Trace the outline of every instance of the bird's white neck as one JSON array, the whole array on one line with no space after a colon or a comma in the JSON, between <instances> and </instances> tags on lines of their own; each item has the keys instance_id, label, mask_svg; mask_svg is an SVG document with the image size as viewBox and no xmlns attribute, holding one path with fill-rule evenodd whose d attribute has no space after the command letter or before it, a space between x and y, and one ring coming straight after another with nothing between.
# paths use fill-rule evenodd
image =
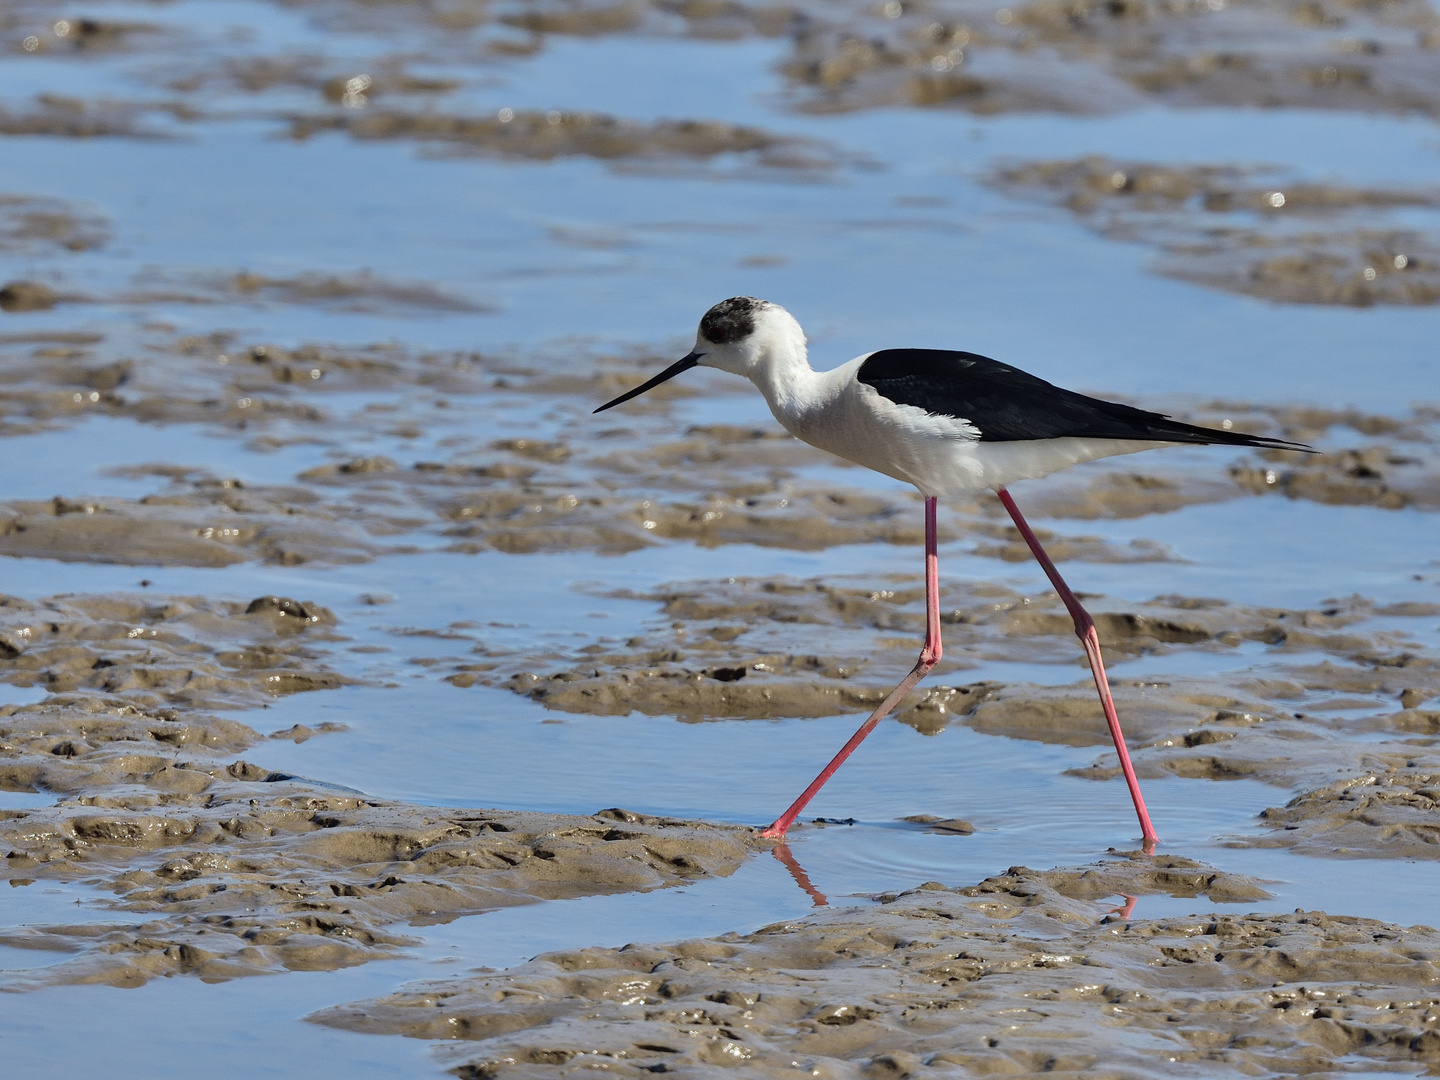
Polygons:
<instances>
[{"instance_id":1,"label":"bird's white neck","mask_svg":"<svg viewBox=\"0 0 1440 1080\"><path fill-rule=\"evenodd\" d=\"M765 398L772 412L781 423L789 428L822 398L822 376L811 368L803 340L799 342L779 342L769 350L762 361L754 365L747 374Z\"/></svg>"}]
</instances>

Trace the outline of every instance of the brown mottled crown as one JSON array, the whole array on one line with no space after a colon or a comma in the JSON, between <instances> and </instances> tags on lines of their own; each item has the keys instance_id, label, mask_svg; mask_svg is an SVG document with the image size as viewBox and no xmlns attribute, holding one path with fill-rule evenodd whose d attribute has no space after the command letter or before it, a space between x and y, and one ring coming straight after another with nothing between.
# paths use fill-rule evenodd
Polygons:
<instances>
[{"instance_id":1,"label":"brown mottled crown","mask_svg":"<svg viewBox=\"0 0 1440 1080\"><path fill-rule=\"evenodd\" d=\"M753 297L741 296L725 300L712 307L701 320L699 328L701 335L708 341L716 345L732 343L741 340L753 332L755 327L754 314L763 308L770 306L768 302Z\"/></svg>"}]
</instances>

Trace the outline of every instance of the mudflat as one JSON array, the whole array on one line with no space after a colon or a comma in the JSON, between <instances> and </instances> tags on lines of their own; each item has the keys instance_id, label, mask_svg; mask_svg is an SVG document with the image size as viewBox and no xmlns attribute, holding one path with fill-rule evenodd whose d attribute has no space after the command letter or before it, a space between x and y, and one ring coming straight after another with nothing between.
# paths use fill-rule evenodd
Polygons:
<instances>
[{"instance_id":1,"label":"mudflat","mask_svg":"<svg viewBox=\"0 0 1440 1080\"><path fill-rule=\"evenodd\" d=\"M632 2L175 4L69 14L23 0L1 14L0 159L0 857L0 988L49 1005L45 1024L0 1026L14 1075L245 1076L258 1034L284 1069L379 1077L383 1034L432 1043L432 1069L464 1077L655 1073L891 1077L1055 1072L1126 1076L1435 1071L1440 1060L1440 951L1431 899L1440 844L1440 405L1431 362L1440 331L1439 16L1424 0L792 3ZM945 503L941 519L944 662L846 768L781 846L756 836L911 664L923 628L918 497L787 437L743 382L696 370L601 418L590 411L682 356L706 305L745 292L803 311L819 368L885 345L972 348L1069 386L1209 425L1313 444L1320 452L1175 450L1099 462L1015 491L1098 623L1122 720L1163 841L1154 856L1131 851L1134 823L1069 618L992 496ZM200 1066L172 1053L167 1020L100 1045L69 1019L126 995L159 1011L164 979L181 980L218 1033ZM266 1028L260 1003L282 979L310 988L287 1028ZM327 1039L323 1061L290 1059L308 1011Z\"/></svg>"}]
</instances>

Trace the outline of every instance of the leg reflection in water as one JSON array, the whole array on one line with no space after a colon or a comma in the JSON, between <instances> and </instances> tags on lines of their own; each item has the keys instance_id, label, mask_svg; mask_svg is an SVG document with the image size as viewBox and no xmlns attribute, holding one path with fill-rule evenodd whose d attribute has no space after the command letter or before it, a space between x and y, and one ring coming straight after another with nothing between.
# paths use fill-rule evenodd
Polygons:
<instances>
[{"instance_id":1,"label":"leg reflection in water","mask_svg":"<svg viewBox=\"0 0 1440 1080\"><path fill-rule=\"evenodd\" d=\"M1125 902L1121 907L1113 908L1106 915L1117 915L1122 919L1130 919L1139 897L1126 894L1120 894Z\"/></svg>"},{"instance_id":2,"label":"leg reflection in water","mask_svg":"<svg viewBox=\"0 0 1440 1080\"><path fill-rule=\"evenodd\" d=\"M775 845L772 851L777 860L785 867L799 887L812 899L815 908L828 906L828 898L815 887L786 844L782 842Z\"/></svg>"},{"instance_id":3,"label":"leg reflection in water","mask_svg":"<svg viewBox=\"0 0 1440 1080\"><path fill-rule=\"evenodd\" d=\"M818 908L829 906L828 898L815 887L787 844L782 842L775 845L772 851L775 857L787 870L795 882L811 899L814 907ZM1137 895L1121 894L1123 905L1109 909L1101 921L1110 922L1113 916L1125 921L1131 919L1138 900Z\"/></svg>"}]
</instances>

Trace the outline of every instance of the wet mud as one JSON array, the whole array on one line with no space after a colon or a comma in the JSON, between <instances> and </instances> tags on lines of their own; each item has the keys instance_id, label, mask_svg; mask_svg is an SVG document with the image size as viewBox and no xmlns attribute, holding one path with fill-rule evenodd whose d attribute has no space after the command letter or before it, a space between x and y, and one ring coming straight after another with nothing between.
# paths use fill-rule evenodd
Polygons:
<instances>
[{"instance_id":1,"label":"wet mud","mask_svg":"<svg viewBox=\"0 0 1440 1080\"><path fill-rule=\"evenodd\" d=\"M1419 0L1378 8L1356 3L1227 3L1222 0L1139 1L1114 4L1033 0L1027 3L979 8L961 2L918 5L852 5L840 15L831 4L804 8L809 19L793 33L794 53L782 68L799 88L798 104L809 109L847 110L885 105L952 106L983 114L1014 111L1105 112L1148 105L1298 107L1433 114L1440 92L1432 59L1440 38L1440 15Z\"/></svg>"},{"instance_id":2,"label":"wet mud","mask_svg":"<svg viewBox=\"0 0 1440 1080\"><path fill-rule=\"evenodd\" d=\"M1433 779L1440 769L1440 659L1415 641L1440 611L1422 602L1381 606L1357 596L1311 610L1284 610L1178 597L1121 605L1100 597L1087 598L1110 666L1110 682L1139 776L1219 781L1254 780L1304 794L1259 816L1267 831L1227 841L1237 846L1288 847L1333 857L1440 858ZM837 580L736 579L689 584L646 595L660 616L646 635L527 656L487 643L483 629L450 628L446 654L413 660L458 687L503 686L559 713L670 716L682 721L862 715L876 706L911 665L923 630L923 593L909 578L862 589ZM1070 771L1079 778L1115 783L1121 772L1068 614L1053 593L1027 595L989 583L941 590L947 653L933 676L895 709L895 718L927 737L956 724L989 735L1098 750L1093 764ZM1194 654L1233 655L1239 671L1226 677L1129 677L1122 663L1134 657ZM1059 685L964 679L987 662L1076 665L1076 681Z\"/></svg>"},{"instance_id":3,"label":"wet mud","mask_svg":"<svg viewBox=\"0 0 1440 1080\"><path fill-rule=\"evenodd\" d=\"M81 596L34 603L6 597L0 607L0 678L18 686L42 686L50 693L41 704L0 706L0 791L48 792L58 800L52 807L0 810L0 848L12 887L43 881L80 881L115 895L99 920L0 931L2 944L67 954L34 977L17 976L8 990L67 981L136 985L159 975L192 974L211 980L283 970L325 970L394 954L410 940L387 926L432 921L545 899L657 888L733 871L759 844L745 829L683 822L610 809L590 818L425 807L387 801L274 770L235 756L243 752L263 759L266 739L301 740L343 732L343 725L293 726L265 735L240 720L203 711L263 705L284 694L333 688L353 681L325 665L325 646L339 640L333 615L315 604L271 595L236 604L194 598Z\"/></svg>"},{"instance_id":4,"label":"wet mud","mask_svg":"<svg viewBox=\"0 0 1440 1080\"><path fill-rule=\"evenodd\" d=\"M397 924L420 925L541 900L660 888L733 872L757 846L749 831L608 810L591 817L425 807L377 800L238 760L224 762L225 742L214 729L178 758L162 720L135 723L153 739L150 747L85 746L63 767L90 774L51 809L0 811L0 841L12 887L43 881L81 881L115 894L102 917L81 923L34 925L0 932L0 944L67 954L38 972L9 975L0 985L11 991L72 982L135 986L158 976L190 975L213 980L294 970L328 970L391 956L413 941ZM44 713L20 711L0 718L6 739L35 732L41 742L69 729L122 741L122 722L85 713L62 720L65 708ZM101 757L107 783L98 779L89 757ZM63 792L52 765L44 781Z\"/></svg>"},{"instance_id":5,"label":"wet mud","mask_svg":"<svg viewBox=\"0 0 1440 1080\"><path fill-rule=\"evenodd\" d=\"M553 339L483 350L423 348L419 320L473 316L481 340L500 302L448 284L302 248L272 265L134 265L128 253L159 241L116 225L135 212L59 198L21 181L0 195L0 249L15 264L0 282L0 434L12 442L127 421L142 447L93 479L0 502L0 556L16 576L33 560L208 568L366 563L389 589L412 553L632 553L667 545L811 551L884 542L916 550L915 575L811 578L757 555L754 574L616 591L612 581L578 590L649 607L638 631L526 636L497 623L347 627L305 594L0 596L0 681L33 703L0 705L1 854L12 896L63 886L87 897L74 915L0 929L0 943L51 961L0 975L0 989L331 970L422 948L427 924L547 900L685 886L772 850L818 903L826 902L792 856L742 828L613 810L582 816L397 803L265 764L293 741L326 751L350 737L341 723L263 722L285 695L394 682L396 665L479 709L509 691L535 702L531 715L669 716L687 722L865 714L912 664L923 627L919 499L867 483L769 423L690 423L675 402L751 390L698 372L594 421L589 412L675 359L660 336L629 348ZM767 181L801 206L795 183L845 183L887 164L786 128L823 129L809 115L895 107L1090 114L1170 105L1279 107L1440 117L1440 16L1419 0L958 3L528 2L495 6L287 2L306 27L246 36L155 9L155 23L67 17L25 0L0 12L0 47L29 80L0 103L0 137L131 140L130 154L259 131L286 155L351 154L480 158L457 168L518 170L574 158L604 164L604 179ZM965 889L931 883L747 934L600 950L579 926L573 950L324 1012L322 1024L435 1039L457 1076L741 1071L865 1077L1057 1072L1161 1076L1440 1068L1440 940L1433 930L1315 912L1265 914L1267 883L1164 852L1042 872L1018 868ZM1431 642L1439 612L1418 586L1404 603L1345 597L1290 609L1188 595L1089 597L1140 776L1270 784L1251 828L1215 843L1332 859L1434 860L1440 851L1440 661ZM1439 189L1343 184L1267 166L1161 164L1139 155L983 164L995 188L1115 240L1150 247L1158 274L1276 303L1382 308L1364 317L1420 317L1440 299ZM1380 510L1368 522L1440 510L1440 412L1427 405L1389 415L1242 401L1144 402L1197 422L1313 443L1323 454L1239 453L1217 466L1152 455L1109 461L1031 485L1022 501L1055 559L1113 565L1179 561L1176 549L1085 525L1266 496ZM1080 749L1071 775L1118 785L1118 768L1069 617L1053 594L1008 581L944 583L945 663L895 712L907 741L957 730ZM721 108L634 115L605 101L504 108L495 92L527 57L602 37L774 42L767 122ZM1018 566L1031 555L989 497L946 503L940 538L954 550ZM899 836L946 845L982 843L992 822L917 813L889 824ZM627 239L567 209L537 233L568 251L617 251ZM294 309L367 318L357 344L304 343ZM190 461L154 432L230 440L245 477ZM1224 913L1147 918L1146 899L1161 895ZM1182 675L1139 677L1127 662L1172 657ZM376 213L380 232L409 227L404 199ZM794 252L741 257L745 273L783 268ZM705 221L706 201L665 189L682 216ZM519 272L480 260L500 296ZM1063 664L1058 677L988 667ZM403 241L395 265L429 266Z\"/></svg>"},{"instance_id":6,"label":"wet mud","mask_svg":"<svg viewBox=\"0 0 1440 1080\"><path fill-rule=\"evenodd\" d=\"M1146 893L1207 899L1210 904L1249 904L1265 897L1261 884L1174 856L1143 862L1116 858L1095 866L1039 872L1019 867L970 887L951 888L932 882L863 907L823 913L744 935L546 954L512 971L417 985L386 998L324 1010L312 1019L344 1029L447 1040L439 1055L460 1077L561 1076L583 1069L638 1076L661 1070L699 1076L725 1065L752 1075L883 1077L1039 1073L1162 1076L1345 1070L1352 1067L1423 1069L1436 1062L1440 938L1433 929L1301 911L1282 915L1218 912L1178 918L1144 918Z\"/></svg>"},{"instance_id":7,"label":"wet mud","mask_svg":"<svg viewBox=\"0 0 1440 1080\"><path fill-rule=\"evenodd\" d=\"M1048 0L980 8L955 0L915 5L802 2L782 5L696 2L571 3L567 1L496 9L395 4L305 4L319 20L342 19L346 28L376 35L367 55L345 63L319 53L255 49L244 37L220 41L151 24L65 18L38 4L17 5L2 31L17 60L85 62L117 54L164 55L168 63L144 76L165 98L85 101L51 93L0 112L0 133L71 137L152 136L253 99L275 98L266 115L301 138L322 130L346 130L359 139L406 138L460 152L483 152L543 158L576 153L604 158L754 154L762 165L807 171L831 167L826 154L773 135L716 122L681 118L652 125L588 113L502 111L492 117L439 112L434 106L487 68L540 53L553 38L613 35L707 39L772 38L787 43L777 66L794 109L825 113L885 107L951 107L982 114L1023 111L1100 113L1151 106L1291 107L1434 115L1440 110L1440 16L1424 0L1401 0L1381 6L1345 0L1258 0L1241 4L1217 0L1138 0L1117 4ZM429 72L413 74L414 51L394 49L383 37L399 31L426 39ZM291 97L303 93L324 111L296 111Z\"/></svg>"},{"instance_id":8,"label":"wet mud","mask_svg":"<svg viewBox=\"0 0 1440 1080\"><path fill-rule=\"evenodd\" d=\"M1179 167L1090 156L1080 159L1022 164L996 171L991 183L1005 191L1067 207L1088 227L1115 240L1143 243L1161 252L1153 268L1163 275L1273 301L1365 307L1379 304L1424 305L1440 303L1440 232L1401 223L1407 210L1440 208L1440 188L1366 188L1325 185L1265 169L1220 165Z\"/></svg>"},{"instance_id":9,"label":"wet mud","mask_svg":"<svg viewBox=\"0 0 1440 1080\"><path fill-rule=\"evenodd\" d=\"M1250 846L1284 846L1314 857L1435 859L1440 853L1440 770L1434 767L1438 757L1432 752L1421 756L1430 770L1417 772L1414 756L1402 764L1357 775L1302 793L1283 807L1267 809L1262 815L1263 823L1281 831L1276 838L1259 837ZM1440 712L1414 710L1396 717L1396 723L1433 735L1440 731Z\"/></svg>"}]
</instances>

